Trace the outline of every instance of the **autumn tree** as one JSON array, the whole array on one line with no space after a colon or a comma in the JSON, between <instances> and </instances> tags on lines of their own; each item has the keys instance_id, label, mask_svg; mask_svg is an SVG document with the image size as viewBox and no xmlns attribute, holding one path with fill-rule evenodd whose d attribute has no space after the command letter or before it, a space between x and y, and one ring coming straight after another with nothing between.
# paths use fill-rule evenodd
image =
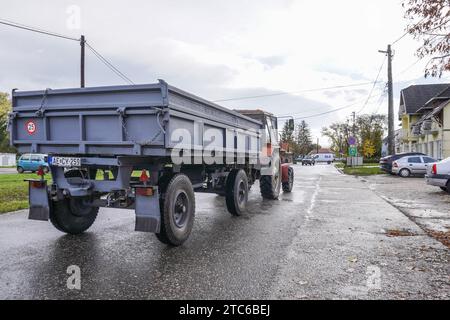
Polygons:
<instances>
[{"instance_id":1,"label":"autumn tree","mask_svg":"<svg viewBox=\"0 0 450 320\"><path fill-rule=\"evenodd\" d=\"M7 129L8 118L8 114L11 109L11 104L9 98L8 100L9 94L0 92L0 152L15 152L14 148L10 146L9 141L9 135Z\"/></svg>"},{"instance_id":2,"label":"autumn tree","mask_svg":"<svg viewBox=\"0 0 450 320\"><path fill-rule=\"evenodd\" d=\"M364 146L372 146L375 151L370 155L378 157L381 156L382 139L386 129L386 124L387 120L385 115L377 114L373 114L369 115L360 115L356 117L354 126L347 121L343 122L336 122L327 127L322 128L322 134L327 137L328 137L331 143L331 149L336 153L347 153L349 145L348 144L349 137L353 135L353 131L358 144L360 153L364 155Z\"/></svg>"},{"instance_id":3,"label":"autumn tree","mask_svg":"<svg viewBox=\"0 0 450 320\"><path fill-rule=\"evenodd\" d=\"M422 45L416 50L416 55L420 58L431 57L427 65L426 64L425 76L441 77L444 71L450 71L450 0L406 0L402 3L405 9L405 17L411 21L407 28L407 32L415 37L414 38L421 41Z\"/></svg>"},{"instance_id":4,"label":"autumn tree","mask_svg":"<svg viewBox=\"0 0 450 320\"><path fill-rule=\"evenodd\" d=\"M330 140L331 144L331 149L335 154L346 153L348 148L348 140L351 135L352 129L348 122L336 122L327 127L322 128L322 135L326 137Z\"/></svg>"}]
</instances>

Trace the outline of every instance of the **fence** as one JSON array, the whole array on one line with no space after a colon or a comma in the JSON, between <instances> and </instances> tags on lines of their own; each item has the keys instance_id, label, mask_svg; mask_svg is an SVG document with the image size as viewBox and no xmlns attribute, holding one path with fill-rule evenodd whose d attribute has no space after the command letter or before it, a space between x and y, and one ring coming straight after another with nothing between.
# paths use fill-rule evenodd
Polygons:
<instances>
[{"instance_id":1,"label":"fence","mask_svg":"<svg viewBox=\"0 0 450 320\"><path fill-rule=\"evenodd\" d=\"M0 155L0 166L15 166L16 164L16 154L12 154L2 153Z\"/></svg>"}]
</instances>

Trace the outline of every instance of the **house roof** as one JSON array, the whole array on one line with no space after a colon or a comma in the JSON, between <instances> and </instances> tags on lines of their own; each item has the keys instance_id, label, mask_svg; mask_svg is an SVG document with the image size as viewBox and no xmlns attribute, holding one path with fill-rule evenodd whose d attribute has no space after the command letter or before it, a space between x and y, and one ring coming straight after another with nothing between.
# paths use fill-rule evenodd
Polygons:
<instances>
[{"instance_id":1,"label":"house roof","mask_svg":"<svg viewBox=\"0 0 450 320\"><path fill-rule=\"evenodd\" d=\"M317 153L317 150L312 150L311 153L316 154L325 154L334 153L328 148L320 148Z\"/></svg>"},{"instance_id":2,"label":"house roof","mask_svg":"<svg viewBox=\"0 0 450 320\"><path fill-rule=\"evenodd\" d=\"M406 88L401 91L401 97L400 104L404 106L403 112L406 112L408 114L415 114L422 107L433 98L442 93L442 94L446 92L450 87L450 83L443 84L438 84L416 85L412 85Z\"/></svg>"},{"instance_id":3,"label":"house roof","mask_svg":"<svg viewBox=\"0 0 450 320\"><path fill-rule=\"evenodd\" d=\"M434 104L434 108L429 111L429 110L413 125L418 125L422 123L426 120L432 119L434 117L440 113L443 109L443 108L449 104L450 98L446 98L448 99L440 100L439 99L439 103Z\"/></svg>"},{"instance_id":4,"label":"house roof","mask_svg":"<svg viewBox=\"0 0 450 320\"><path fill-rule=\"evenodd\" d=\"M417 111L418 113L427 112L434 109L438 106L444 101L450 99L450 86L446 88L441 92L432 98L428 101Z\"/></svg>"}]
</instances>

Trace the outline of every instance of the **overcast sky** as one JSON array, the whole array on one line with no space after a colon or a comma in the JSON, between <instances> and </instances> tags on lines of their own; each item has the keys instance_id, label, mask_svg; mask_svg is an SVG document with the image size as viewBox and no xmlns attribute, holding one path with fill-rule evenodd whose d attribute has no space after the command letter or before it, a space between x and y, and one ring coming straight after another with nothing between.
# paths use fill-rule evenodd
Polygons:
<instances>
[{"instance_id":1,"label":"overcast sky","mask_svg":"<svg viewBox=\"0 0 450 320\"><path fill-rule=\"evenodd\" d=\"M212 0L118 1L44 1L0 0L0 18L76 37L83 33L89 43L136 83L152 83L161 78L173 85L211 100L216 100L284 92L296 92L310 89L373 82L385 57L377 52L404 34L406 22L400 0L363 1L359 0L256 0L248 1L240 0L216 1ZM33 89L75 87L79 85L79 46L77 42L47 36L0 25L0 90L10 92L14 87L23 90ZM314 137L320 136L320 129L334 121L345 120L351 113L362 109L372 86L365 86L307 92L252 99L222 102L224 106L232 108L261 108L277 115L293 114L297 118L312 115L352 104L353 106L334 113L306 119L312 129ZM395 45L394 71L396 106L400 89L411 84L441 82L445 80L425 80L422 75L425 61L417 63L406 72L400 73L418 60L413 54L419 43L407 36ZM91 52L87 51L86 86L125 84L123 80L106 68ZM387 99L381 100L384 84L375 86L372 97L361 113L387 112ZM380 78L383 82L387 80L385 63ZM321 138L321 145L328 145L327 138Z\"/></svg>"}]
</instances>

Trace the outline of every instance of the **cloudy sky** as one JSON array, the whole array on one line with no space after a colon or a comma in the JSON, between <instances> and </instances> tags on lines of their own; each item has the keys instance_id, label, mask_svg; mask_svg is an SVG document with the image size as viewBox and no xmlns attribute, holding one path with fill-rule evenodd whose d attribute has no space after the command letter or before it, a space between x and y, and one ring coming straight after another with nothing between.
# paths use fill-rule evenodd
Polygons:
<instances>
[{"instance_id":1,"label":"cloudy sky","mask_svg":"<svg viewBox=\"0 0 450 320\"><path fill-rule=\"evenodd\" d=\"M344 120L354 111L364 113L387 111L387 100L382 97L384 83L376 84L368 103L364 106L372 88L371 84L344 88L307 91L312 89L374 82L384 58L378 51L401 36L408 22L404 18L400 0L363 1L359 0L250 0L225 0L105 1L46 1L0 0L0 18L78 38L83 33L91 45L136 83L151 83L161 78L173 85L211 100L219 100L289 92L283 95L219 102L224 106L232 108L262 108L277 115L293 114L297 119L351 105L341 111L306 119L312 129L314 137L320 137L320 128L335 121ZM31 89L74 87L79 86L79 46L77 42L47 36L0 25L0 90L10 92L12 88ZM407 36L395 45L394 71L396 106L400 89L411 84L445 81L422 79L425 60L413 65L418 59L413 54L419 43ZM91 52L87 50L86 81L88 87L126 83L104 66ZM387 80L385 63L380 76L381 81ZM328 145L327 139L321 138L321 145Z\"/></svg>"}]
</instances>

